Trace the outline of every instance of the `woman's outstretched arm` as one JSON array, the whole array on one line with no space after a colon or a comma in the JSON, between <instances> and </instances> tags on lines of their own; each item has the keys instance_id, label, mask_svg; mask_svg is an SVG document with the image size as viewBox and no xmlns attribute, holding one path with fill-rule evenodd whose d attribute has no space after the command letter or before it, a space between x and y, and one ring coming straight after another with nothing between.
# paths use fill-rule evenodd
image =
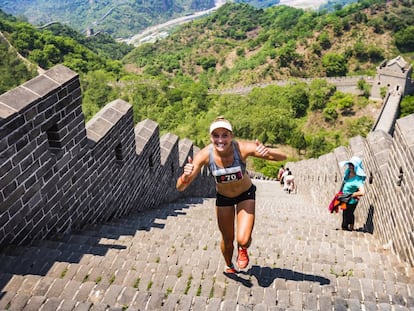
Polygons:
<instances>
[{"instance_id":1,"label":"woman's outstretched arm","mask_svg":"<svg viewBox=\"0 0 414 311\"><path fill-rule=\"evenodd\" d=\"M243 154L245 159L248 156L253 156L255 157L273 161L282 161L286 159L287 158L286 154L281 151L278 149L274 148L270 148L265 146L257 140L256 139L255 143L247 142L239 142L240 152L241 150L242 156Z\"/></svg>"}]
</instances>

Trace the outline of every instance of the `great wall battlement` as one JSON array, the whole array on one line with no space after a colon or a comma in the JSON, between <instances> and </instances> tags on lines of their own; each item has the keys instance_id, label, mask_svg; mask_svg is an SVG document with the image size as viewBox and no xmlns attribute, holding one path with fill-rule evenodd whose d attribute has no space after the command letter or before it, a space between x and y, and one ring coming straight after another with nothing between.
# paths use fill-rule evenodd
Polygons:
<instances>
[{"instance_id":1,"label":"great wall battlement","mask_svg":"<svg viewBox=\"0 0 414 311\"><path fill-rule=\"evenodd\" d=\"M10 244L20 244L81 228L86 224L102 222L138 211L157 207L161 203L171 202L182 196L208 196L213 194L214 188L211 178L206 178L206 172L182 194L175 189L175 182L181 172L186 158L197 150L189 139L179 140L177 136L168 133L160 137L158 124L150 120L145 120L134 126L131 105L121 100L110 102L86 124L81 108L81 90L78 74L59 64L43 74L0 96L0 247Z\"/></svg>"},{"instance_id":2,"label":"great wall battlement","mask_svg":"<svg viewBox=\"0 0 414 311\"><path fill-rule=\"evenodd\" d=\"M177 136L169 133L160 137L158 124L150 120L145 120L134 126L131 105L121 100L116 100L108 104L86 124L81 108L81 91L78 74L59 64L43 74L0 96L0 247L11 244L20 244L81 228L86 224L102 222L138 211L154 208L160 204L173 201L181 196L208 197L214 194L214 183L206 171L183 193L176 192L175 184L188 155L192 156L197 150L189 139L179 140ZM322 157L287 164L294 172L300 191L319 204L326 207L341 182L341 171L337 163L356 154L362 158L368 175L366 186L367 192L357 210L357 223L365 230L374 234L387 248L391 248L403 260L414 266L414 213L412 206L414 199L414 114L396 121L393 136L382 130L374 130L367 138L357 137L351 138L349 147L340 147Z\"/></svg>"}]
</instances>

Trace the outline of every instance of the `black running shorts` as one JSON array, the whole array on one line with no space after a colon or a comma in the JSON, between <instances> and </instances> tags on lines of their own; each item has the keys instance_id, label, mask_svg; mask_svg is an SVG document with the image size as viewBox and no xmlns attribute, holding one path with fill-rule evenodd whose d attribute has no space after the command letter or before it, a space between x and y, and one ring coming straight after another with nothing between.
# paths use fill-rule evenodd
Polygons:
<instances>
[{"instance_id":1,"label":"black running shorts","mask_svg":"<svg viewBox=\"0 0 414 311\"><path fill-rule=\"evenodd\" d=\"M237 197L231 198L224 196L218 193L216 195L216 206L233 206L237 204L242 201L249 200L255 200L255 197L256 187L253 183L252 185L249 189L238 196Z\"/></svg>"}]
</instances>

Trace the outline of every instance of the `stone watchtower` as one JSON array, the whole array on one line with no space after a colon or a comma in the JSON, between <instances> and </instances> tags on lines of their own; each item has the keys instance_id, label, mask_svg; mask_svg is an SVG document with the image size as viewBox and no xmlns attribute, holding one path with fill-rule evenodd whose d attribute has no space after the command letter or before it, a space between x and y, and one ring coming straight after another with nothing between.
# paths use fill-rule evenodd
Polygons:
<instances>
[{"instance_id":1,"label":"stone watchtower","mask_svg":"<svg viewBox=\"0 0 414 311\"><path fill-rule=\"evenodd\" d=\"M400 56L388 61L383 61L377 69L377 73L372 88L371 95L373 99L381 99L380 91L384 86L389 93L395 91L399 93L403 96L408 95L414 93L414 84L411 80L412 66L407 62Z\"/></svg>"}]
</instances>

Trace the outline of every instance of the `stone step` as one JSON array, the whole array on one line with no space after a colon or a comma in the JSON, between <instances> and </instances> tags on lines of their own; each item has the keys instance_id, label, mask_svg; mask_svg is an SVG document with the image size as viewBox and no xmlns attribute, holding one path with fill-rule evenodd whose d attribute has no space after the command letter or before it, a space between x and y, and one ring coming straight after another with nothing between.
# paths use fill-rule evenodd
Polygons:
<instances>
[{"instance_id":1,"label":"stone step","mask_svg":"<svg viewBox=\"0 0 414 311\"><path fill-rule=\"evenodd\" d=\"M237 280L245 284L245 288L240 288L236 286L226 285L226 279L217 279L213 285L211 280L198 282L191 280L196 286L189 286L189 279L183 279L181 283L175 278L164 277L161 284L157 284L156 273L145 280L137 275L133 286L123 286L119 284L113 284L103 279L98 282L69 280L50 277L42 277L31 275L13 277L5 288L7 296L2 298L2 302L9 300L15 306L22 303L31 296L48 298L53 299L57 298L82 301L92 300L96 303L100 302L101 296L110 295L122 290L129 294L136 292L147 292L147 296L151 294L149 283L155 288L161 288L165 295L173 294L177 296L183 295L184 291L192 291L195 296L199 292L224 301L235 296L245 297L247 303L252 303L250 298L267 301L266 295L270 295L270 301L266 304L290 305L290 303L308 305L315 301L323 300L325 296L330 296L333 300L337 295L346 300L354 300L373 303L391 304L414 307L414 302L408 293L409 289L405 283L399 284L375 282L369 279L362 279L343 277L338 278L336 283L322 289L317 287L309 280L302 276L291 276L281 273L277 277L288 279L277 282L275 288L266 288L270 284L271 276L268 284L262 283L264 290L250 289L253 285L252 277L261 273L253 266L249 274L243 275ZM297 282L304 279L299 288ZM322 279L320 285L326 285Z\"/></svg>"},{"instance_id":2,"label":"stone step","mask_svg":"<svg viewBox=\"0 0 414 311\"><path fill-rule=\"evenodd\" d=\"M113 285L106 286L92 282L86 282L82 283L29 275L31 276L13 276L8 285L4 289L7 293L1 298L0 309L28 310L41 306L43 310L53 308L67 310L79 305L85 306L130 307L144 310L157 310L164 306L177 306L184 301L196 310L201 310L195 305L206 306L210 303L214 304L210 308L222 306L234 306L235 301L239 301L239 306L248 306L259 305L263 308L275 307L301 310L305 309L316 310L318 305L322 311L333 308L340 310L347 306L381 306L392 305L395 309L402 310L414 307L412 299L404 300L404 295L388 295L384 294L376 296L372 293L368 295L371 285L365 284L371 282L361 282L364 296L360 296L358 288L345 293L340 290L334 291L327 290L319 292L303 292L284 286L260 290L249 287L238 288L234 286L227 286L224 297L215 297L211 291L208 296L203 296L200 287L195 295L179 294L168 291L155 290L151 291L141 291L136 288Z\"/></svg>"},{"instance_id":3,"label":"stone step","mask_svg":"<svg viewBox=\"0 0 414 311\"><path fill-rule=\"evenodd\" d=\"M261 290L245 287L239 289L233 285L226 288L227 293L224 297L204 296L198 293L194 295L180 294L156 290L150 291L140 291L134 288L116 285L104 286L90 282L81 283L75 282L63 282L59 280L47 279L38 280L32 277L22 280L13 278L0 302L0 310L75 310L92 308L106 310L116 308L131 310L225 310L248 309L268 310L276 308L280 310L349 310L391 310L413 310L412 301L405 301L402 296L394 295L385 299L386 295L379 296L361 297L355 292L345 296L338 292L303 293L298 291L280 288L266 288ZM15 288L20 282L20 288Z\"/></svg>"},{"instance_id":4,"label":"stone step","mask_svg":"<svg viewBox=\"0 0 414 311\"><path fill-rule=\"evenodd\" d=\"M213 199L177 202L100 225L91 225L83 231L35 243L29 246L11 247L0 252L0 309L17 310L388 310L414 310L414 274L413 269L393 255L369 234L359 231L349 232L337 230L338 215L328 214L327 209L308 204L300 195L289 195L281 192L275 183L258 183L257 215L252 245L249 250L251 261L247 269L231 279L223 274L224 263L219 249L220 239L215 216Z\"/></svg>"},{"instance_id":5,"label":"stone step","mask_svg":"<svg viewBox=\"0 0 414 311\"><path fill-rule=\"evenodd\" d=\"M80 253L75 253L71 251L66 252L66 258L79 258L79 260L73 261L60 261L56 258L64 257L65 251L61 252L58 256L51 256L45 257L49 249L40 247L37 248L29 247L26 253L21 253L20 256L4 255L0 255L0 271L24 274L44 274L49 276L67 278L75 278L82 280L93 275L99 278L98 271L105 270L105 274L111 276L116 273L120 275L125 275L130 271L139 271L151 269L167 271L175 267L175 270L186 264L186 258L178 258L173 252L169 253L153 252L149 253L145 258L138 258L137 254L133 254L133 259L129 258L130 253L123 255L115 249L112 254L108 252L97 255L96 253L88 254ZM356 266L348 269L345 261L339 261L335 258L336 262L326 263L328 264L312 263L313 268L322 271L328 268L331 274L339 276L357 276L361 278L369 278L376 281L391 282L408 282L411 280L406 276L405 266L396 264L386 266L380 270L361 262ZM302 264L300 251L295 251L292 253L300 256L282 253L284 260ZM276 249L277 254L274 256L279 256L279 250ZM381 258L373 258L379 261ZM201 254L207 251L200 251ZM272 252L268 252L269 257Z\"/></svg>"}]
</instances>

